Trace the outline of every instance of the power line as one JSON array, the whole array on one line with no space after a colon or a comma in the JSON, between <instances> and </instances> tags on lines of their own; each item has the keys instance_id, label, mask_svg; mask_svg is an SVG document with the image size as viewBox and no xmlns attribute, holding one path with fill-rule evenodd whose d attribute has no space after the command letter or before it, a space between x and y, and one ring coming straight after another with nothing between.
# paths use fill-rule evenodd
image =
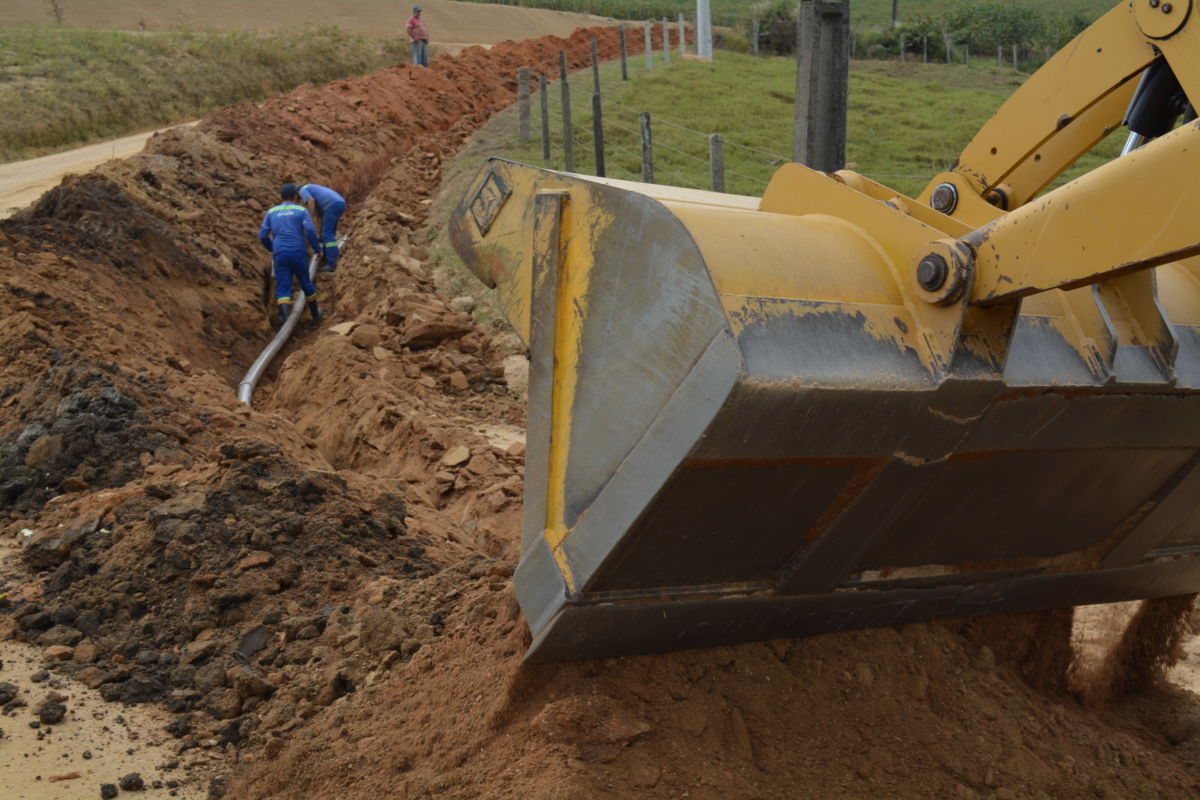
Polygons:
<instances>
[{"instance_id":1,"label":"power line","mask_svg":"<svg viewBox=\"0 0 1200 800\"><path fill-rule=\"evenodd\" d=\"M724 172L728 175L732 175L746 179L756 183L767 184L770 180L759 177L754 177L726 168Z\"/></svg>"},{"instance_id":2,"label":"power line","mask_svg":"<svg viewBox=\"0 0 1200 800\"><path fill-rule=\"evenodd\" d=\"M769 157L773 159L773 163L781 163L789 161L791 159L749 146L740 144L736 142L726 139L724 144L734 147L761 154Z\"/></svg>"},{"instance_id":3,"label":"power line","mask_svg":"<svg viewBox=\"0 0 1200 800\"><path fill-rule=\"evenodd\" d=\"M677 153L687 158L706 164L708 163L708 159L697 157L688 153L661 142L653 143L653 149L661 149Z\"/></svg>"}]
</instances>

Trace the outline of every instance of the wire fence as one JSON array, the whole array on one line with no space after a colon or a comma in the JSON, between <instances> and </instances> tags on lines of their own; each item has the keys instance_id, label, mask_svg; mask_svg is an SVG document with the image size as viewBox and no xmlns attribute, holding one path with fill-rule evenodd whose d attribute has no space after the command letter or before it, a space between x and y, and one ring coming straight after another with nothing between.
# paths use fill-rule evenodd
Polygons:
<instances>
[{"instance_id":1,"label":"wire fence","mask_svg":"<svg viewBox=\"0 0 1200 800\"><path fill-rule=\"evenodd\" d=\"M547 75L546 97L540 101L547 114L550 159L545 167L565 166L561 154L568 138L573 146L573 168L575 172L595 174L595 139L579 132L592 131L600 137L607 176L642 180L648 170L656 183L673 183L678 186L700 189L719 188L730 193L761 196L776 169L792 160L789 156L730 138L723 133L714 149L713 132L704 132L656 111L650 118L651 140L644 141L641 125L642 110L610 97L608 92L624 82L619 75L626 74L629 64L636 65L643 59L639 53L637 58L628 58L618 75L611 70L599 80L601 125L593 125L593 104L594 78L583 71L567 77L571 109L570 135L563 135L561 84L558 76ZM859 172L872 180L930 180L937 170L922 174ZM536 118L525 122L523 130L538 130L537 80L533 75L534 90L524 111ZM671 64L661 60L654 63L654 69L669 69ZM630 31L630 38L641 38L641 31Z\"/></svg>"}]
</instances>

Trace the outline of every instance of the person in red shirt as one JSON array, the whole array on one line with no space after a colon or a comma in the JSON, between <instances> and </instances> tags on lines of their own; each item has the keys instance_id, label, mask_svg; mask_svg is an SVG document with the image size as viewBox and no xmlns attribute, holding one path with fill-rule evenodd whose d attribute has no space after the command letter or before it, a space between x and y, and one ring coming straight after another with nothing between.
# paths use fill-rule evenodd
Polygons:
<instances>
[{"instance_id":1,"label":"person in red shirt","mask_svg":"<svg viewBox=\"0 0 1200 800\"><path fill-rule=\"evenodd\" d=\"M428 31L424 21L421 17L421 7L417 6L413 8L413 14L406 23L406 29L412 48L414 66L428 67Z\"/></svg>"}]
</instances>

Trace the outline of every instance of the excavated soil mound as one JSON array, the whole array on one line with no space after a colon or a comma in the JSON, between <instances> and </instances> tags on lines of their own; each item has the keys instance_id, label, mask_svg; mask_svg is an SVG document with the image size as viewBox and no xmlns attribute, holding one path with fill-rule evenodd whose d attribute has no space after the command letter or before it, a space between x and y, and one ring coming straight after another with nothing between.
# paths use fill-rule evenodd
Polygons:
<instances>
[{"instance_id":1,"label":"excavated soil mound","mask_svg":"<svg viewBox=\"0 0 1200 800\"><path fill-rule=\"evenodd\" d=\"M460 302L437 295L417 234L447 157L492 113L513 99L518 66L554 73L559 47L583 67L593 34L605 54L615 53L616 32L600 29L438 59L431 70L393 69L357 80L303 88L258 107L232 107L191 128L156 136L142 155L69 180L0 228L3 325L0 332L0 508L7 516L6 533L22 541L22 571L4 578L2 631L40 646L55 677L74 676L116 702L161 702L177 715L167 728L179 749L221 748L239 763L226 796L241 798L365 797L1193 797L1200 783L1180 754L1194 753L1199 716L1192 696L1175 697L1169 731L1135 707L1087 711L1066 694L1069 614L928 625L639 658L525 668L520 659L528 637L512 592L523 480L523 399L505 378L512 337L476 327ZM349 242L337 275L317 281L329 319L317 329L305 322L249 410L235 401L237 379L270 336L260 292L265 257L253 234L283 179L329 183L350 197Z\"/></svg>"}]
</instances>

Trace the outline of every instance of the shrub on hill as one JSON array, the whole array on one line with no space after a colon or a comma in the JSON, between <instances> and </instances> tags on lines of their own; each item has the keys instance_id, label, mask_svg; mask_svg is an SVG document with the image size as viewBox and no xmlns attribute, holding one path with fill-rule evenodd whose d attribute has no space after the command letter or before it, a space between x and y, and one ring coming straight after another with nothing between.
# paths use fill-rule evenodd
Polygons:
<instances>
[{"instance_id":1,"label":"shrub on hill","mask_svg":"<svg viewBox=\"0 0 1200 800\"><path fill-rule=\"evenodd\" d=\"M355 37L335 28L304 28L268 34L141 33L52 27L0 28L0 106L6 111L0 121L0 161L28 157L43 152L191 119L225 105L262 99L305 83L318 83L363 74L408 59L407 48L400 39Z\"/></svg>"}]
</instances>

